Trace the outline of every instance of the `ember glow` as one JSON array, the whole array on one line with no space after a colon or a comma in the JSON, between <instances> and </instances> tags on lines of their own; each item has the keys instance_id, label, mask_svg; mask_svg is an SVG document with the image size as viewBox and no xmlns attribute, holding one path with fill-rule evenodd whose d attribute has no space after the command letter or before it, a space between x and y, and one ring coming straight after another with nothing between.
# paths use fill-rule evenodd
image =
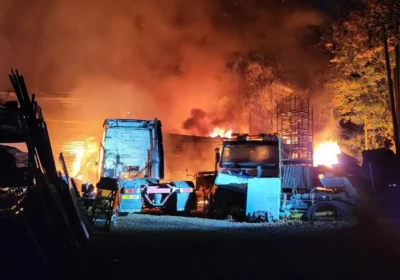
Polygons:
<instances>
[{"instance_id":1,"label":"ember glow","mask_svg":"<svg viewBox=\"0 0 400 280\"><path fill-rule=\"evenodd\" d=\"M314 166L323 166L332 167L333 164L337 164L338 162L338 155L341 154L341 150L339 146L336 141L326 141L316 146L315 150L314 148Z\"/></svg>"},{"instance_id":2,"label":"ember glow","mask_svg":"<svg viewBox=\"0 0 400 280\"><path fill-rule=\"evenodd\" d=\"M227 138L231 138L233 130L231 129L227 130L222 128L214 128L211 134L210 133L210 137L214 138L216 137Z\"/></svg>"}]
</instances>

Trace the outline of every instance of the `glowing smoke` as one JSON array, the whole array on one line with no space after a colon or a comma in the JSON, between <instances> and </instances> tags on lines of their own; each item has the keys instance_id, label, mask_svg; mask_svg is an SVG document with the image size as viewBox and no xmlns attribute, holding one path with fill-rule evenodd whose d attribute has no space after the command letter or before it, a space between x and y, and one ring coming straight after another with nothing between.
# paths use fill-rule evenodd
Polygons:
<instances>
[{"instance_id":1,"label":"glowing smoke","mask_svg":"<svg viewBox=\"0 0 400 280\"><path fill-rule=\"evenodd\" d=\"M281 65L290 65L284 69L285 77L295 83L310 83L318 64L303 42L303 37L308 34L305 26L321 23L321 16L313 10L295 1L239 1L138 0L134 1L89 0L85 1L69 0L18 1L2 0L0 6L0 53L0 88L9 89L7 74L11 67L18 67L26 78L30 91L73 91L75 96L90 98L92 106L82 113L81 118L97 117L101 119L108 117L118 117L124 110L129 110L133 118L161 118L166 131L183 132L182 124L190 117L193 107L206 112L214 112L217 102L225 96L234 99L236 93L235 76L225 72L226 65L235 53L245 54L250 51L268 52L274 57L279 49Z\"/></svg>"}]
</instances>

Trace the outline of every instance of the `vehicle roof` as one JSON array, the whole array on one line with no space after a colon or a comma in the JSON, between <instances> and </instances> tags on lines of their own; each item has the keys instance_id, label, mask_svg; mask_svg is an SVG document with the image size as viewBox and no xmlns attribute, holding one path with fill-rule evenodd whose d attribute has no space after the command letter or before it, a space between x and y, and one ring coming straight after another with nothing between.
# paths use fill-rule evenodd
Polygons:
<instances>
[{"instance_id":1,"label":"vehicle roof","mask_svg":"<svg viewBox=\"0 0 400 280\"><path fill-rule=\"evenodd\" d=\"M260 141L254 140L244 141L232 140L234 141L227 140L229 141L224 141L223 145L226 146L230 145L234 145L239 146L239 145L246 146L244 145L263 146L267 145L270 146L278 146L280 142L276 141Z\"/></svg>"},{"instance_id":2,"label":"vehicle roof","mask_svg":"<svg viewBox=\"0 0 400 280\"><path fill-rule=\"evenodd\" d=\"M144 128L152 128L154 127L156 122L158 121L160 126L161 126L161 122L160 121L156 119L150 120L128 119L106 119L103 124L103 126L112 127L125 127Z\"/></svg>"}]
</instances>

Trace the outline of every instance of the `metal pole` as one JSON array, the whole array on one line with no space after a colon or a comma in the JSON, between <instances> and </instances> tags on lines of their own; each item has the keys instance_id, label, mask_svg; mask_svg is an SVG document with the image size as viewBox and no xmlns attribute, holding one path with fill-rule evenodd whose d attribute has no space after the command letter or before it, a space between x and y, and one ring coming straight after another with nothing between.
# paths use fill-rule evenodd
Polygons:
<instances>
[{"instance_id":1,"label":"metal pole","mask_svg":"<svg viewBox=\"0 0 400 280\"><path fill-rule=\"evenodd\" d=\"M154 126L153 131L154 129L153 135L153 139L151 139L152 143L151 152L151 177L153 178L160 179L160 156L158 148L158 144L160 140L159 137L158 133L159 125L160 125L159 121L156 117L154 120Z\"/></svg>"},{"instance_id":2,"label":"metal pole","mask_svg":"<svg viewBox=\"0 0 400 280\"><path fill-rule=\"evenodd\" d=\"M279 177L281 181L282 182L283 182L282 180L283 178L282 179L283 172L282 157L283 153L282 149L283 149L282 141L282 137L280 136L279 135L278 141L279 157Z\"/></svg>"},{"instance_id":3,"label":"metal pole","mask_svg":"<svg viewBox=\"0 0 400 280\"><path fill-rule=\"evenodd\" d=\"M392 77L391 73L390 60L388 48L387 37L386 26L383 26L383 36L384 46L386 65L388 84L389 96L390 98L392 118L394 134L394 139L396 151L396 155L399 155L400 151L400 144L399 139L398 126L395 107L394 94Z\"/></svg>"}]
</instances>

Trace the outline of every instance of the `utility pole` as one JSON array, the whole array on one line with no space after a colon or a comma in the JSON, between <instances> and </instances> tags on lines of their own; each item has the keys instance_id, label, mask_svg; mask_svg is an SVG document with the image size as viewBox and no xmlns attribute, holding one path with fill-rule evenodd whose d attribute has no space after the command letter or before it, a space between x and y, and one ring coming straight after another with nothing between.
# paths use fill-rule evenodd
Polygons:
<instances>
[{"instance_id":1,"label":"utility pole","mask_svg":"<svg viewBox=\"0 0 400 280\"><path fill-rule=\"evenodd\" d=\"M383 27L383 37L386 65L388 84L389 96L390 98L392 118L394 134L394 138L396 153L396 155L400 156L400 146L398 128L398 123L395 105L395 99L393 85L391 70L389 52L388 48L387 35L387 30L385 24Z\"/></svg>"}]
</instances>

